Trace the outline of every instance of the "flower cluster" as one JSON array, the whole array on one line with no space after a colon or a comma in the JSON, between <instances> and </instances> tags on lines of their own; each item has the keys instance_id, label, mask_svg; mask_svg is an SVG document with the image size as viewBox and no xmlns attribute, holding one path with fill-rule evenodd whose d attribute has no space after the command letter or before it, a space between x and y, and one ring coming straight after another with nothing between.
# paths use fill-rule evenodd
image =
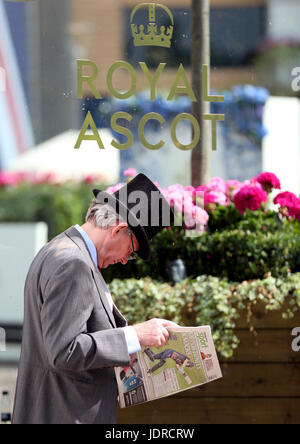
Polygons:
<instances>
[{"instance_id":1,"label":"flower cluster","mask_svg":"<svg viewBox=\"0 0 300 444\"><path fill-rule=\"evenodd\" d=\"M272 192L273 189L281 189L281 185L280 181L275 174L267 172L263 173L261 173L257 178L257 182L261 184L262 188L268 193Z\"/></svg>"},{"instance_id":2,"label":"flower cluster","mask_svg":"<svg viewBox=\"0 0 300 444\"><path fill-rule=\"evenodd\" d=\"M19 184L24 181L24 179L20 174L7 172L0 172L0 186L14 186Z\"/></svg>"},{"instance_id":3,"label":"flower cluster","mask_svg":"<svg viewBox=\"0 0 300 444\"><path fill-rule=\"evenodd\" d=\"M247 208L251 210L251 211L255 211L261 208L262 203L266 203L268 199L267 193L260 187L256 185L244 185L240 190L234 197L234 202L238 211L243 215Z\"/></svg>"},{"instance_id":4,"label":"flower cluster","mask_svg":"<svg viewBox=\"0 0 300 444\"><path fill-rule=\"evenodd\" d=\"M159 183L154 183L160 190L173 209L180 224L188 230L195 230L202 233L207 227L209 220L209 215L216 210L219 205L225 207L233 204L243 216L247 209L253 211L259 210L268 200L268 196L274 190L281 190L281 182L275 174L268 172L264 172L249 180L242 182L235 180L231 180L225 181L218 177L213 177L207 185L202 185L197 187L189 186L185 186L178 184L172 185L165 189L160 187ZM16 187L28 183L33 185L46 184L58 184L59 182L55 174L0 172L0 189L6 187ZM293 193L286 191L277 195L273 201L279 208L278 210L281 215L289 219L297 219L300 223L300 199ZM130 168L124 172L124 181L108 188L106 191L111 194L115 193L133 178L137 173L136 169ZM82 181L88 185L101 182L97 175L88 175Z\"/></svg>"},{"instance_id":5,"label":"flower cluster","mask_svg":"<svg viewBox=\"0 0 300 444\"><path fill-rule=\"evenodd\" d=\"M132 177L136 176L137 172L136 169L132 168L130 168L125 171L124 172L124 176L127 177Z\"/></svg>"},{"instance_id":6,"label":"flower cluster","mask_svg":"<svg viewBox=\"0 0 300 444\"><path fill-rule=\"evenodd\" d=\"M296 195L292 193L287 191L279 194L275 197L274 202L274 203L279 205L280 206L279 210L280 212L284 217L296 219L300 222L300 200Z\"/></svg>"},{"instance_id":7,"label":"flower cluster","mask_svg":"<svg viewBox=\"0 0 300 444\"><path fill-rule=\"evenodd\" d=\"M263 204L268 202L268 195L275 189L281 189L281 185L280 181L276 175L272 173L268 172L263 172L249 181L245 181L240 188L233 180L233 186L238 191L234 191L234 194L231 194L231 199L240 213L243 214L245 213L246 209L253 211L260 209Z\"/></svg>"},{"instance_id":8,"label":"flower cluster","mask_svg":"<svg viewBox=\"0 0 300 444\"><path fill-rule=\"evenodd\" d=\"M46 172L42 173L36 172L14 172L2 171L0 174L0 188L9 187L15 187L19 186L23 184L36 185L48 184L59 185L66 182L83 183L90 185L102 183L107 182L106 177L102 174L93 173L83 176L77 180L76 179L63 177L52 172Z\"/></svg>"},{"instance_id":9,"label":"flower cluster","mask_svg":"<svg viewBox=\"0 0 300 444\"><path fill-rule=\"evenodd\" d=\"M44 183L56 183L56 177L54 173L37 173L15 172L10 172L4 171L0 173L0 187L17 186L21 185L23 183L27 183L37 185Z\"/></svg>"},{"instance_id":10,"label":"flower cluster","mask_svg":"<svg viewBox=\"0 0 300 444\"><path fill-rule=\"evenodd\" d=\"M281 189L281 182L275 174L269 172L265 172L249 180L242 182L235 180L231 180L225 181L218 177L213 177L207 185L203 185L196 187L177 184L170 186L166 189L160 187L159 184L155 183L171 206L174 210L177 217L181 218L183 224L187 230L196 230L202 233L206 229L209 219L209 214L216 210L217 206L227 206L233 203L239 212L243 215L247 209L254 211L259 210L263 204L268 203L268 195L275 189ZM287 217L297 218L300 223L300 199L291 193L288 192L279 194L274 200L274 203L280 205L280 213ZM113 193L119 190L125 183L121 183L107 189L107 192ZM136 174L136 170L130 169L123 174L130 179Z\"/></svg>"},{"instance_id":11,"label":"flower cluster","mask_svg":"<svg viewBox=\"0 0 300 444\"><path fill-rule=\"evenodd\" d=\"M106 191L107 193L112 194L113 194L120 190L125 184L126 183L121 183L117 184L108 188Z\"/></svg>"},{"instance_id":12,"label":"flower cluster","mask_svg":"<svg viewBox=\"0 0 300 444\"><path fill-rule=\"evenodd\" d=\"M162 193L172 208L174 208L176 214L183 218L184 225L187 230L196 230L199 232L205 231L209 218L208 214L195 200L195 190L192 186L185 187L181 185L173 185L165 189L159 188Z\"/></svg>"}]
</instances>

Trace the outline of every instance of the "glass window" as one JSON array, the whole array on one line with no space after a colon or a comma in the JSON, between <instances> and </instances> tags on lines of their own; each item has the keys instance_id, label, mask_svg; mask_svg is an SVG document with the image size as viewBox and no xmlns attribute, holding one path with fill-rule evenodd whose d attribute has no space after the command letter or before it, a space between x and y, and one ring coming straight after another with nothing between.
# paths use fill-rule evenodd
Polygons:
<instances>
[{"instance_id":1,"label":"glass window","mask_svg":"<svg viewBox=\"0 0 300 444\"><path fill-rule=\"evenodd\" d=\"M215 67L224 67L248 65L251 61L252 54L259 43L265 37L266 31L266 7L250 7L228 8L211 8L211 65ZM126 9L124 13L124 25L127 32L126 44L124 50L129 62L135 65L140 61L145 61L149 67L155 67L162 62L167 62L169 67L178 67L178 63L182 63L186 66L190 66L190 50L191 42L190 19L190 9L171 9L174 16L175 23L173 43L171 49L155 47L142 47L138 48L134 47L129 26L131 9ZM147 26L147 15L144 10L139 10L136 15L136 21L140 24ZM157 11L157 20L160 26L164 26L168 25L166 16L163 11Z\"/></svg>"}]
</instances>

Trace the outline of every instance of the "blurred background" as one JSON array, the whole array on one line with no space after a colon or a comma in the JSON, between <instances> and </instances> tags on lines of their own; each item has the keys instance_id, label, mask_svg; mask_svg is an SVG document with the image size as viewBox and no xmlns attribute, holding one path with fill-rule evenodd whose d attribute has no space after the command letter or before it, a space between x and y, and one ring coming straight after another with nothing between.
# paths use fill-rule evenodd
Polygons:
<instances>
[{"instance_id":1,"label":"blurred background","mask_svg":"<svg viewBox=\"0 0 300 444\"><path fill-rule=\"evenodd\" d=\"M192 181L192 152L175 149L170 137L171 122L179 112L191 112L192 105L188 97L179 97L171 104L166 99L181 62L191 80L191 23L192 13L190 0L163 0L173 13L175 23L172 48L135 47L131 36L130 15L138 0L43 0L19 1L0 0L0 306L0 391L8 390L13 401L22 330L23 308L23 287L27 271L34 256L47 241L70 225L82 222L90 201L90 190L96 184L104 188L128 180L123 174L129 167L146 174L165 188L173 184L190 185ZM217 124L217 152L210 151L210 178L218 177L224 181L236 180L242 183L267 170L277 175L281 183L281 190L300 196L300 5L299 0L210 0L210 84L212 93L225 95L225 103L211 103L211 113L225 113L226 120ZM131 99L119 101L111 97L106 80L107 71L118 60L128 61L137 72L137 93ZM111 116L118 111L127 111L134 117L129 127L134 135L134 144L129 150L117 150L111 146L111 140L119 136L110 127ZM83 99L77 99L77 59L92 60L100 71L94 83L103 98L97 101L85 83ZM159 151L147 150L138 140L137 125L143 115L153 111L162 114L167 122L160 128L150 124L147 128L147 138L164 139L167 144ZM92 114L106 149L100 150L96 142L83 142L79 151L74 146L88 111ZM161 62L168 63L158 82L158 95L154 102L149 102L149 84L138 65L141 60L154 70ZM293 399L292 420L299 421L293 415L299 406L300 393L280 394L267 390L256 396L267 399L265 406L275 397L284 397L286 402L276 418L288 418L289 399ZM114 76L114 85L118 91L128 90L129 75L120 69ZM192 137L192 127L186 122L178 127L178 138L187 145ZM250 416L241 417L250 422L260 422L255 415L256 405L252 399ZM299 365L295 367L294 360L285 355L281 360L284 365L292 364L299 373ZM289 332L292 325L275 324L271 327ZM1 330L5 337L5 351L1 349ZM142 19L144 11L139 9L136 19ZM238 394L233 404L238 412ZM242 274L234 280L244 281ZM214 414L210 412L209 417L212 423ZM211 399L219 395L213 394L206 398ZM245 323L239 328L245 331Z\"/></svg>"},{"instance_id":2,"label":"blurred background","mask_svg":"<svg viewBox=\"0 0 300 444\"><path fill-rule=\"evenodd\" d=\"M148 83L138 65L138 61L145 61L149 67L157 67L160 62L168 63L158 83L160 95L169 90L181 62L190 74L191 20L190 0L174 0L165 2L172 10L176 24L171 49L152 47L134 47L129 24L131 11L136 4L134 0L119 0L115 3L90 1L65 0L57 3L44 0L34 0L27 2L1 1L1 37L2 64L6 72L7 100L1 104L1 121L0 166L2 170L40 170L52 173L56 170L67 175L78 175L92 172L101 173L105 182L116 182L119 178L119 172L133 166L150 174L164 185L178 182L188 185L190 181L190 153L183 153L167 144L160 152L152 152L141 146L136 139L133 149L123 151L111 150L108 135L106 153L100 153L95 143L82 147L83 155L73 149L86 113L90 110L99 128L110 131L110 118L114 111L126 109L134 112L137 119L150 109L147 93ZM291 100L299 95L300 84L297 80L300 50L298 21L299 9L297 1L289 0L283 3L278 0L212 0L210 20L211 38L211 88L224 93L226 101L222 110L226 115L226 123L218 123L218 153L211 153L212 176L219 175L225 179L246 179L269 166L285 181L299 192L298 176L298 100ZM137 71L137 95L127 103L111 100L106 81L107 70L118 60L129 61ZM104 100L94 100L86 83L83 100L77 99L77 59L90 59L98 66L99 74L94 83ZM159 96L152 106L156 111L162 111L169 122L175 113L191 108L187 100L180 100L173 107ZM128 73L119 69L114 78L114 83L119 91L128 89ZM283 142L287 145L283 150L296 158L282 172ZM285 128L283 141L278 132L278 123ZM171 154L174 160L166 172L164 167ZM169 138L169 128L167 124L163 131L165 137ZM270 137L262 147L263 138L267 133ZM181 129L184 138L190 127ZM73 161L75 165L71 174L68 169ZM115 164L107 170L104 162ZM98 156L95 171L91 165ZM216 110L216 104L212 104L212 111ZM271 97L282 97L276 101ZM132 127L137 126L134 118ZM82 158L87 165L82 166Z\"/></svg>"}]
</instances>

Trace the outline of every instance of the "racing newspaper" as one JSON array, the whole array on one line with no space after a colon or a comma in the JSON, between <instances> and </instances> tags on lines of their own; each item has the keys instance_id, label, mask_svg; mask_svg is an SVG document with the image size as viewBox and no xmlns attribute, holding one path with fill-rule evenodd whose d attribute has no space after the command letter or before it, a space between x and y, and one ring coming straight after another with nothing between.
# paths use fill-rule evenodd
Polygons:
<instances>
[{"instance_id":1,"label":"racing newspaper","mask_svg":"<svg viewBox=\"0 0 300 444\"><path fill-rule=\"evenodd\" d=\"M119 367L115 369L119 393L120 408L125 408L172 395L210 382L222 378L222 375L211 333L211 329L208 325L201 327L176 327L168 328L170 334L168 343L162 347L143 347L141 351L131 356L130 367Z\"/></svg>"}]
</instances>

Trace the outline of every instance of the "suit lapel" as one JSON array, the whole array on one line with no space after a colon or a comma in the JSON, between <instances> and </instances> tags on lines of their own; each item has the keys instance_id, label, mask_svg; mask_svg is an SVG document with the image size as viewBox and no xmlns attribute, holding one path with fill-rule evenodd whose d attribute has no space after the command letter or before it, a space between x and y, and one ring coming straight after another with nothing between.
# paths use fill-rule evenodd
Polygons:
<instances>
[{"instance_id":1,"label":"suit lapel","mask_svg":"<svg viewBox=\"0 0 300 444\"><path fill-rule=\"evenodd\" d=\"M113 310L114 318L115 318L117 326L120 327L124 327L128 325L127 321L123 316L118 309L114 303Z\"/></svg>"},{"instance_id":2,"label":"suit lapel","mask_svg":"<svg viewBox=\"0 0 300 444\"><path fill-rule=\"evenodd\" d=\"M99 272L94 263L91 257L88 249L82 237L78 231L74 226L65 231L65 233L80 249L83 253L86 260L92 270L95 283L102 303L111 323L114 328L116 328L116 322L105 293L109 291L102 276Z\"/></svg>"}]
</instances>

